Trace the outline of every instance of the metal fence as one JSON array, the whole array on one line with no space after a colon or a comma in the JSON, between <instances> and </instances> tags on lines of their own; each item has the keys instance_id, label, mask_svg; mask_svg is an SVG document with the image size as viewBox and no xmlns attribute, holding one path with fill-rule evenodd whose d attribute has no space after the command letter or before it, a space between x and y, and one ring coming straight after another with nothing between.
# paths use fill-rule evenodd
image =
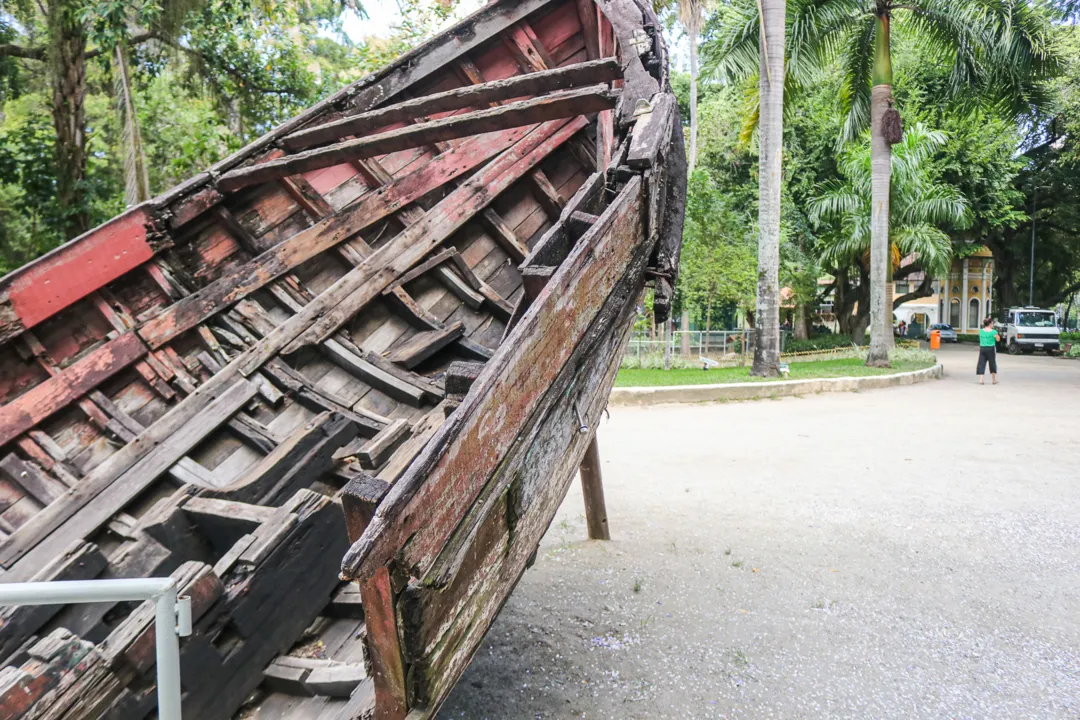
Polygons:
<instances>
[{"instance_id":1,"label":"metal fence","mask_svg":"<svg viewBox=\"0 0 1080 720\"><path fill-rule=\"evenodd\" d=\"M749 344L753 330L749 329L730 331L673 331L671 338L672 356L691 358L705 357L722 358L742 354ZM627 349L627 356L639 357L664 354L664 340L659 331L655 340L644 333L636 333L632 336ZM781 331L781 351L782 353L792 333L785 331Z\"/></svg>"}]
</instances>

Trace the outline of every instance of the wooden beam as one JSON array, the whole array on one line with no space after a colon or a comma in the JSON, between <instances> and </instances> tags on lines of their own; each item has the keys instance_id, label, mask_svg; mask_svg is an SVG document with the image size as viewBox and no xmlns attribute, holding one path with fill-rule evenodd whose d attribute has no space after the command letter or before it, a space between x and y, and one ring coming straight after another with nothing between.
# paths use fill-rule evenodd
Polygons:
<instances>
[{"instance_id":1,"label":"wooden beam","mask_svg":"<svg viewBox=\"0 0 1080 720\"><path fill-rule=\"evenodd\" d=\"M457 322L452 325L439 330L418 333L393 349L386 357L389 361L402 366L408 369L412 369L463 335L465 330L464 326L461 322Z\"/></svg>"},{"instance_id":2,"label":"wooden beam","mask_svg":"<svg viewBox=\"0 0 1080 720\"><path fill-rule=\"evenodd\" d=\"M428 393L423 389L400 379L378 367L350 350L335 339L330 339L320 345L327 358L346 371L362 381L395 399L415 407L420 407Z\"/></svg>"},{"instance_id":3,"label":"wooden beam","mask_svg":"<svg viewBox=\"0 0 1080 720\"><path fill-rule=\"evenodd\" d=\"M416 279L436 267L447 261L457 251L452 248L446 248L433 255L423 262L407 272L403 274L383 291L384 295L389 294L404 285Z\"/></svg>"},{"instance_id":4,"label":"wooden beam","mask_svg":"<svg viewBox=\"0 0 1080 720\"><path fill-rule=\"evenodd\" d=\"M503 42L521 69L526 72L546 70L554 66L552 59L539 41L531 27L523 21L502 35Z\"/></svg>"},{"instance_id":5,"label":"wooden beam","mask_svg":"<svg viewBox=\"0 0 1080 720\"><path fill-rule=\"evenodd\" d=\"M356 455L361 467L369 470L378 468L387 460L395 449L408 438L411 431L411 425L404 419L398 419L391 423L377 435L366 443Z\"/></svg>"},{"instance_id":6,"label":"wooden beam","mask_svg":"<svg viewBox=\"0 0 1080 720\"><path fill-rule=\"evenodd\" d=\"M353 465L338 473L350 477L340 494L347 530L350 540L359 538L374 514L376 507L390 489L390 483L357 470Z\"/></svg>"},{"instance_id":7,"label":"wooden beam","mask_svg":"<svg viewBox=\"0 0 1080 720\"><path fill-rule=\"evenodd\" d=\"M405 669L400 644L398 638L396 612L391 580L388 571L384 569L359 585L365 612L367 655L370 659L379 720L405 720L408 706L405 683Z\"/></svg>"},{"instance_id":8,"label":"wooden beam","mask_svg":"<svg viewBox=\"0 0 1080 720\"><path fill-rule=\"evenodd\" d=\"M466 395L485 367L485 363L455 361L447 368L444 379L444 386L448 395Z\"/></svg>"},{"instance_id":9,"label":"wooden beam","mask_svg":"<svg viewBox=\"0 0 1080 720\"><path fill-rule=\"evenodd\" d=\"M304 309L304 314L295 316L279 328L273 341L244 361L242 371L255 370L264 360L278 351L293 352L304 346L324 340L375 297L400 273L426 255L467 222L497 196L585 125L587 121L580 116L568 122L552 121L543 125L477 173L466 183L447 196L419 222L409 227L378 252L348 273Z\"/></svg>"},{"instance_id":10,"label":"wooden beam","mask_svg":"<svg viewBox=\"0 0 1080 720\"><path fill-rule=\"evenodd\" d=\"M602 475L595 431L589 443L579 470L582 486L588 530L588 537L592 540L610 540L610 536L602 480Z\"/></svg>"},{"instance_id":11,"label":"wooden beam","mask_svg":"<svg viewBox=\"0 0 1080 720\"><path fill-rule=\"evenodd\" d=\"M656 164L662 149L666 148L670 142L671 130L670 124L675 120L677 113L677 102L673 95L662 92L653 97L650 109L637 117L631 134L627 162L631 168L642 170L651 168Z\"/></svg>"},{"instance_id":12,"label":"wooden beam","mask_svg":"<svg viewBox=\"0 0 1080 720\"><path fill-rule=\"evenodd\" d=\"M522 279L525 293L530 300L535 300L540 294L556 271L556 267L547 266L529 265L521 269Z\"/></svg>"},{"instance_id":13,"label":"wooden beam","mask_svg":"<svg viewBox=\"0 0 1080 720\"><path fill-rule=\"evenodd\" d=\"M487 208L480 216L480 220L497 244L509 255L513 262L519 263L527 256L529 251L527 246L519 240L513 230L492 208Z\"/></svg>"},{"instance_id":14,"label":"wooden beam","mask_svg":"<svg viewBox=\"0 0 1080 720\"><path fill-rule=\"evenodd\" d=\"M360 231L505 150L527 134L527 128L516 128L491 136L470 139L449 153L434 159L415 171L392 181L378 191L365 194L346 209L293 236L203 288L179 301L139 327L138 333L152 347L156 348L239 300L322 252L353 236Z\"/></svg>"},{"instance_id":15,"label":"wooden beam","mask_svg":"<svg viewBox=\"0 0 1080 720\"><path fill-rule=\"evenodd\" d=\"M33 327L152 258L161 245L151 245L146 227L149 220L148 209L145 204L136 207L42 256L5 276L0 284L0 344L26 330Z\"/></svg>"},{"instance_id":16,"label":"wooden beam","mask_svg":"<svg viewBox=\"0 0 1080 720\"><path fill-rule=\"evenodd\" d=\"M449 140L597 112L615 108L619 93L599 85L561 92L464 114L454 115L328 146L231 171L223 175L218 181L218 187L229 192L282 177L328 167L352 160L367 158L408 149L442 140Z\"/></svg>"},{"instance_id":17,"label":"wooden beam","mask_svg":"<svg viewBox=\"0 0 1080 720\"><path fill-rule=\"evenodd\" d=\"M536 197L541 206L553 221L559 218L565 203L557 190L542 170L538 169L529 174L529 179L536 192Z\"/></svg>"},{"instance_id":18,"label":"wooden beam","mask_svg":"<svg viewBox=\"0 0 1080 720\"><path fill-rule=\"evenodd\" d=\"M597 14L600 10L597 4L592 0L575 0L580 21L582 25L582 32L585 44L587 59L594 60L600 58L599 45L599 35Z\"/></svg>"},{"instance_id":19,"label":"wooden beam","mask_svg":"<svg viewBox=\"0 0 1080 720\"><path fill-rule=\"evenodd\" d=\"M495 102L539 95L608 82L621 77L621 69L616 59L610 58L526 74L486 83L482 79L474 80L472 75L468 75L470 80L480 83L406 101L299 131L282 139L282 145L291 151L301 150L328 142L334 142L348 136L360 136L396 123L409 122L424 116L467 108L479 108Z\"/></svg>"},{"instance_id":20,"label":"wooden beam","mask_svg":"<svg viewBox=\"0 0 1080 720\"><path fill-rule=\"evenodd\" d=\"M8 442L35 426L52 414L74 402L106 380L134 363L147 354L149 348L132 332L127 332L109 341L79 360L0 408L0 445Z\"/></svg>"}]
</instances>

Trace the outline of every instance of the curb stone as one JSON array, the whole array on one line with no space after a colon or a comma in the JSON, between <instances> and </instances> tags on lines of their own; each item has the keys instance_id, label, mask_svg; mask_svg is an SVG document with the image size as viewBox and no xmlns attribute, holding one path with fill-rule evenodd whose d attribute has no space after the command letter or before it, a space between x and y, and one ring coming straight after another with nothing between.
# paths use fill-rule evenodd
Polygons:
<instances>
[{"instance_id":1,"label":"curb stone","mask_svg":"<svg viewBox=\"0 0 1080 720\"><path fill-rule=\"evenodd\" d=\"M828 378L766 382L751 382L705 385L692 385L645 387L613 387L608 403L613 406L643 406L668 403L693 403L764 399L829 392L846 392L909 385L933 379L940 379L944 373L944 367L940 362L930 368L888 375Z\"/></svg>"}]
</instances>

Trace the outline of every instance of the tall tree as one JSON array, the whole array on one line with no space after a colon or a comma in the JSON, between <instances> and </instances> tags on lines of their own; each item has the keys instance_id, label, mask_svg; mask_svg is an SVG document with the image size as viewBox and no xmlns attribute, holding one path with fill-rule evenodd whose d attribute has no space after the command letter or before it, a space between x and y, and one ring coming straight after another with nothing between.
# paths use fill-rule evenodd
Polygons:
<instances>
[{"instance_id":1,"label":"tall tree","mask_svg":"<svg viewBox=\"0 0 1080 720\"><path fill-rule=\"evenodd\" d=\"M783 120L785 69L785 38L786 0L761 0L761 49L759 57L759 234L754 358L750 374L764 377L779 376L780 337L779 332L779 264L783 139Z\"/></svg>"},{"instance_id":2,"label":"tall tree","mask_svg":"<svg viewBox=\"0 0 1080 720\"><path fill-rule=\"evenodd\" d=\"M890 155L891 197L886 261L893 267L903 258L910 262L900 271L907 275L922 271L922 282L912 292L895 299L888 311L910 300L931 295L932 280L948 272L953 257L952 240L946 230L963 230L971 225L972 216L967 199L954 186L941 180L941 170L933 165L934 155L947 143L945 134L915 123ZM880 170L873 166L874 147L864 143L849 149L840 158L839 169L842 177L825 182L820 187L820 195L809 203L809 216L813 222L831 227L823 234L822 264L837 269L865 261L873 251L874 213L874 180Z\"/></svg>"},{"instance_id":3,"label":"tall tree","mask_svg":"<svg viewBox=\"0 0 1080 720\"><path fill-rule=\"evenodd\" d=\"M891 335L891 311L885 306L888 277L888 243L890 147L901 138L900 116L892 104L892 32L906 32L926 62L951 67L944 95L952 98L980 96L1000 102L1019 117L1043 101L1043 81L1052 74L1058 63L1051 43L1049 21L1038 6L1021 0L795 0L788 18L788 82L804 86L820 80L820 70L839 58L844 71L840 96L847 116L840 141L849 143L870 128L873 176L870 269L871 348L867 364L887 367ZM731 9L732 21L717 42L718 69L732 75L751 76L756 70L750 59L756 56L760 22L755 0L735 0Z\"/></svg>"}]
</instances>

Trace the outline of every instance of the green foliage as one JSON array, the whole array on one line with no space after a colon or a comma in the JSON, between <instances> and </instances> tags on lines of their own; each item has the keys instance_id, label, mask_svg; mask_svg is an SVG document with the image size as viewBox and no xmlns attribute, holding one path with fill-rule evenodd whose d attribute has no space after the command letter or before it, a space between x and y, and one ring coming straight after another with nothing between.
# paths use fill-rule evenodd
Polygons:
<instances>
[{"instance_id":1,"label":"green foliage","mask_svg":"<svg viewBox=\"0 0 1080 720\"><path fill-rule=\"evenodd\" d=\"M151 194L159 193L212 165L287 118L416 46L456 13L457 0L402 0L402 26L392 29L388 38L351 42L342 31L345 14L363 11L353 0L311 0L277 3L260 0L41 0L0 0L0 44L44 52L48 35L46 17L54 2L63 2L87 37L86 94L86 176L79 189L77 206L62 207L57 198L57 176L49 78L54 69L40 59L0 55L0 273L7 272L63 242L67 217L87 215L92 227L124 209L125 169L138 147L128 146L126 119L119 111L115 45L122 42L127 46L130 98L137 117Z\"/></svg>"},{"instance_id":2,"label":"green foliage","mask_svg":"<svg viewBox=\"0 0 1080 720\"><path fill-rule=\"evenodd\" d=\"M905 132L901 143L893 147L890 207L890 242L900 257L914 256L918 265L935 276L943 274L950 266L952 258L951 240L944 228L963 229L970 225L971 215L966 198L953 186L940 180L941 172L932 162L934 155L948 142L945 134L917 123ZM868 140L844 152L838 166L843 178L828 181L821 186L820 195L809 203L809 214L812 222L831 226L822 253L822 262L831 267L842 267L867 254L870 248L871 190L871 154Z\"/></svg>"},{"instance_id":3,"label":"green foliage","mask_svg":"<svg viewBox=\"0 0 1080 720\"><path fill-rule=\"evenodd\" d=\"M686 217L679 283L683 299L703 327L724 308L734 306L745 309L753 306L756 287L756 261L753 244L743 221L713 181L708 171L699 169L692 174L688 186Z\"/></svg>"}]
</instances>

